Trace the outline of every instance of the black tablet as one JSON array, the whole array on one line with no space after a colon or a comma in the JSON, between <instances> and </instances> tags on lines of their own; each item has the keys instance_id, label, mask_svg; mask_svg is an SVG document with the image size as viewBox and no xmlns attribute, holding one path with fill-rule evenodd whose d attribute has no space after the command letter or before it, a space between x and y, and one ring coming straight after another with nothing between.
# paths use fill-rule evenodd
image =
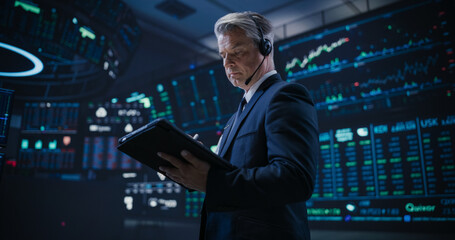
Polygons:
<instances>
[{"instance_id":1,"label":"black tablet","mask_svg":"<svg viewBox=\"0 0 455 240\"><path fill-rule=\"evenodd\" d=\"M157 152L167 153L185 161L179 153L183 150L187 150L200 159L206 161L211 164L212 168L214 166L230 170L236 168L227 161L223 159L199 142L195 140L167 120L159 118L136 130L120 138L117 149L159 172L159 166L171 166L171 164L157 156Z\"/></svg>"}]
</instances>

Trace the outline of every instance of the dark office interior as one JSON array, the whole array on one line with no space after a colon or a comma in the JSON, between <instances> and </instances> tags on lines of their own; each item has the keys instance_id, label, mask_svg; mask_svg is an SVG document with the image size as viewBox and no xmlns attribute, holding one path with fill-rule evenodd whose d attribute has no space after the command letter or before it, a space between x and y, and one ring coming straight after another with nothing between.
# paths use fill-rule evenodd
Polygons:
<instances>
[{"instance_id":1,"label":"dark office interior","mask_svg":"<svg viewBox=\"0 0 455 240\"><path fill-rule=\"evenodd\" d=\"M233 87L226 77L213 28L217 19L231 12L255 11L272 21L275 36L273 54L277 71L285 81L303 84L308 89L317 111L320 144L316 181L312 197L306 202L311 239L378 239L455 239L455 0L319 0L229 0L1 0L0 7L0 239L123 239L127 240L158 239L198 239L201 209L205 196L204 192L190 191L117 149L120 138L159 118L166 119L187 134L200 136L199 140L209 149L214 151L227 121L236 110L243 94L241 89Z\"/></svg>"}]
</instances>

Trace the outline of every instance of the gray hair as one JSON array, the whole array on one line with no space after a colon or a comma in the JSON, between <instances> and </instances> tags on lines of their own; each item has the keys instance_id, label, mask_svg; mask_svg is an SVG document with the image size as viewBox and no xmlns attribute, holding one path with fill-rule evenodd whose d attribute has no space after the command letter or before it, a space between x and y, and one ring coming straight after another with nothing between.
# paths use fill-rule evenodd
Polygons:
<instances>
[{"instance_id":1,"label":"gray hair","mask_svg":"<svg viewBox=\"0 0 455 240\"><path fill-rule=\"evenodd\" d=\"M244 30L247 37L251 39L258 44L261 38L258 28L262 30L265 39L267 39L273 44L273 38L274 36L273 31L273 27L268 19L263 16L259 14L254 12L247 11L245 12L241 12L231 13L226 15L222 17L215 23L214 30L215 34L217 38L221 35L227 32L232 31L236 29L240 29Z\"/></svg>"}]
</instances>

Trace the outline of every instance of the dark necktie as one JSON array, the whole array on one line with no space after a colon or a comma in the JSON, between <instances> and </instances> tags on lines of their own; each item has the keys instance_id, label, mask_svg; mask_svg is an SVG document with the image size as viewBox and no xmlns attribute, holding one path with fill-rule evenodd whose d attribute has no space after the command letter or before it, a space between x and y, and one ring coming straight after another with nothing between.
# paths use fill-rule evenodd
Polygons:
<instances>
[{"instance_id":1,"label":"dark necktie","mask_svg":"<svg viewBox=\"0 0 455 240\"><path fill-rule=\"evenodd\" d=\"M229 131L224 137L224 133L222 137L222 138L226 137L226 142L227 140L231 134L233 134L232 132L236 124L236 123L240 117L241 114L246 103L246 99L244 98L242 98L242 100L239 105L238 108L237 112L235 116L234 120L231 125L229 129ZM222 149L223 147L224 149L224 143L221 149L217 154L221 153Z\"/></svg>"},{"instance_id":2,"label":"dark necktie","mask_svg":"<svg viewBox=\"0 0 455 240\"><path fill-rule=\"evenodd\" d=\"M239 117L242 112L243 111L246 104L247 103L245 98L242 98L242 102L241 100L237 114L237 117Z\"/></svg>"},{"instance_id":3,"label":"dark necktie","mask_svg":"<svg viewBox=\"0 0 455 240\"><path fill-rule=\"evenodd\" d=\"M238 108L235 118L232 124L232 126L227 137L231 134L233 129L236 125L238 120L239 119L244 107L246 103L246 99L244 98L242 98L242 100L239 105Z\"/></svg>"}]
</instances>

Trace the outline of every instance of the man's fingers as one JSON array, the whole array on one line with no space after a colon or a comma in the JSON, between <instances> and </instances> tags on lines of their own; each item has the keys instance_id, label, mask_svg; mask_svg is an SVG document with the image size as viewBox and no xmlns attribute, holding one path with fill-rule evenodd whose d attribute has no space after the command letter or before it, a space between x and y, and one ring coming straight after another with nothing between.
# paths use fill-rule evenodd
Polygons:
<instances>
[{"instance_id":1,"label":"man's fingers","mask_svg":"<svg viewBox=\"0 0 455 240\"><path fill-rule=\"evenodd\" d=\"M202 160L200 160L193 155L189 152L185 150L184 150L182 151L181 152L181 156L191 164L191 165L195 166L199 165L197 164Z\"/></svg>"},{"instance_id":2,"label":"man's fingers","mask_svg":"<svg viewBox=\"0 0 455 240\"><path fill-rule=\"evenodd\" d=\"M204 169L209 167L209 165L208 163L203 161L196 157L192 154L189 152L185 150L184 149L181 153L182 157L190 163L194 168L199 169Z\"/></svg>"},{"instance_id":3,"label":"man's fingers","mask_svg":"<svg viewBox=\"0 0 455 240\"><path fill-rule=\"evenodd\" d=\"M178 169L169 167L160 166L159 169L160 170L165 173L166 176L179 183L181 183L181 179L182 180L178 175L176 171L178 171Z\"/></svg>"},{"instance_id":4,"label":"man's fingers","mask_svg":"<svg viewBox=\"0 0 455 240\"><path fill-rule=\"evenodd\" d=\"M205 191L206 185L207 174L210 168L210 164L199 159L191 153L185 150L180 153L183 158L181 161L179 158L173 156L162 152L157 153L160 158L169 162L173 166L160 166L159 169L167 176L174 181L185 187L193 189L200 191Z\"/></svg>"},{"instance_id":5,"label":"man's fingers","mask_svg":"<svg viewBox=\"0 0 455 240\"><path fill-rule=\"evenodd\" d=\"M182 168L184 165L184 163L180 160L173 156L165 153L159 152L156 154L161 158L167 161L176 168Z\"/></svg>"}]
</instances>

